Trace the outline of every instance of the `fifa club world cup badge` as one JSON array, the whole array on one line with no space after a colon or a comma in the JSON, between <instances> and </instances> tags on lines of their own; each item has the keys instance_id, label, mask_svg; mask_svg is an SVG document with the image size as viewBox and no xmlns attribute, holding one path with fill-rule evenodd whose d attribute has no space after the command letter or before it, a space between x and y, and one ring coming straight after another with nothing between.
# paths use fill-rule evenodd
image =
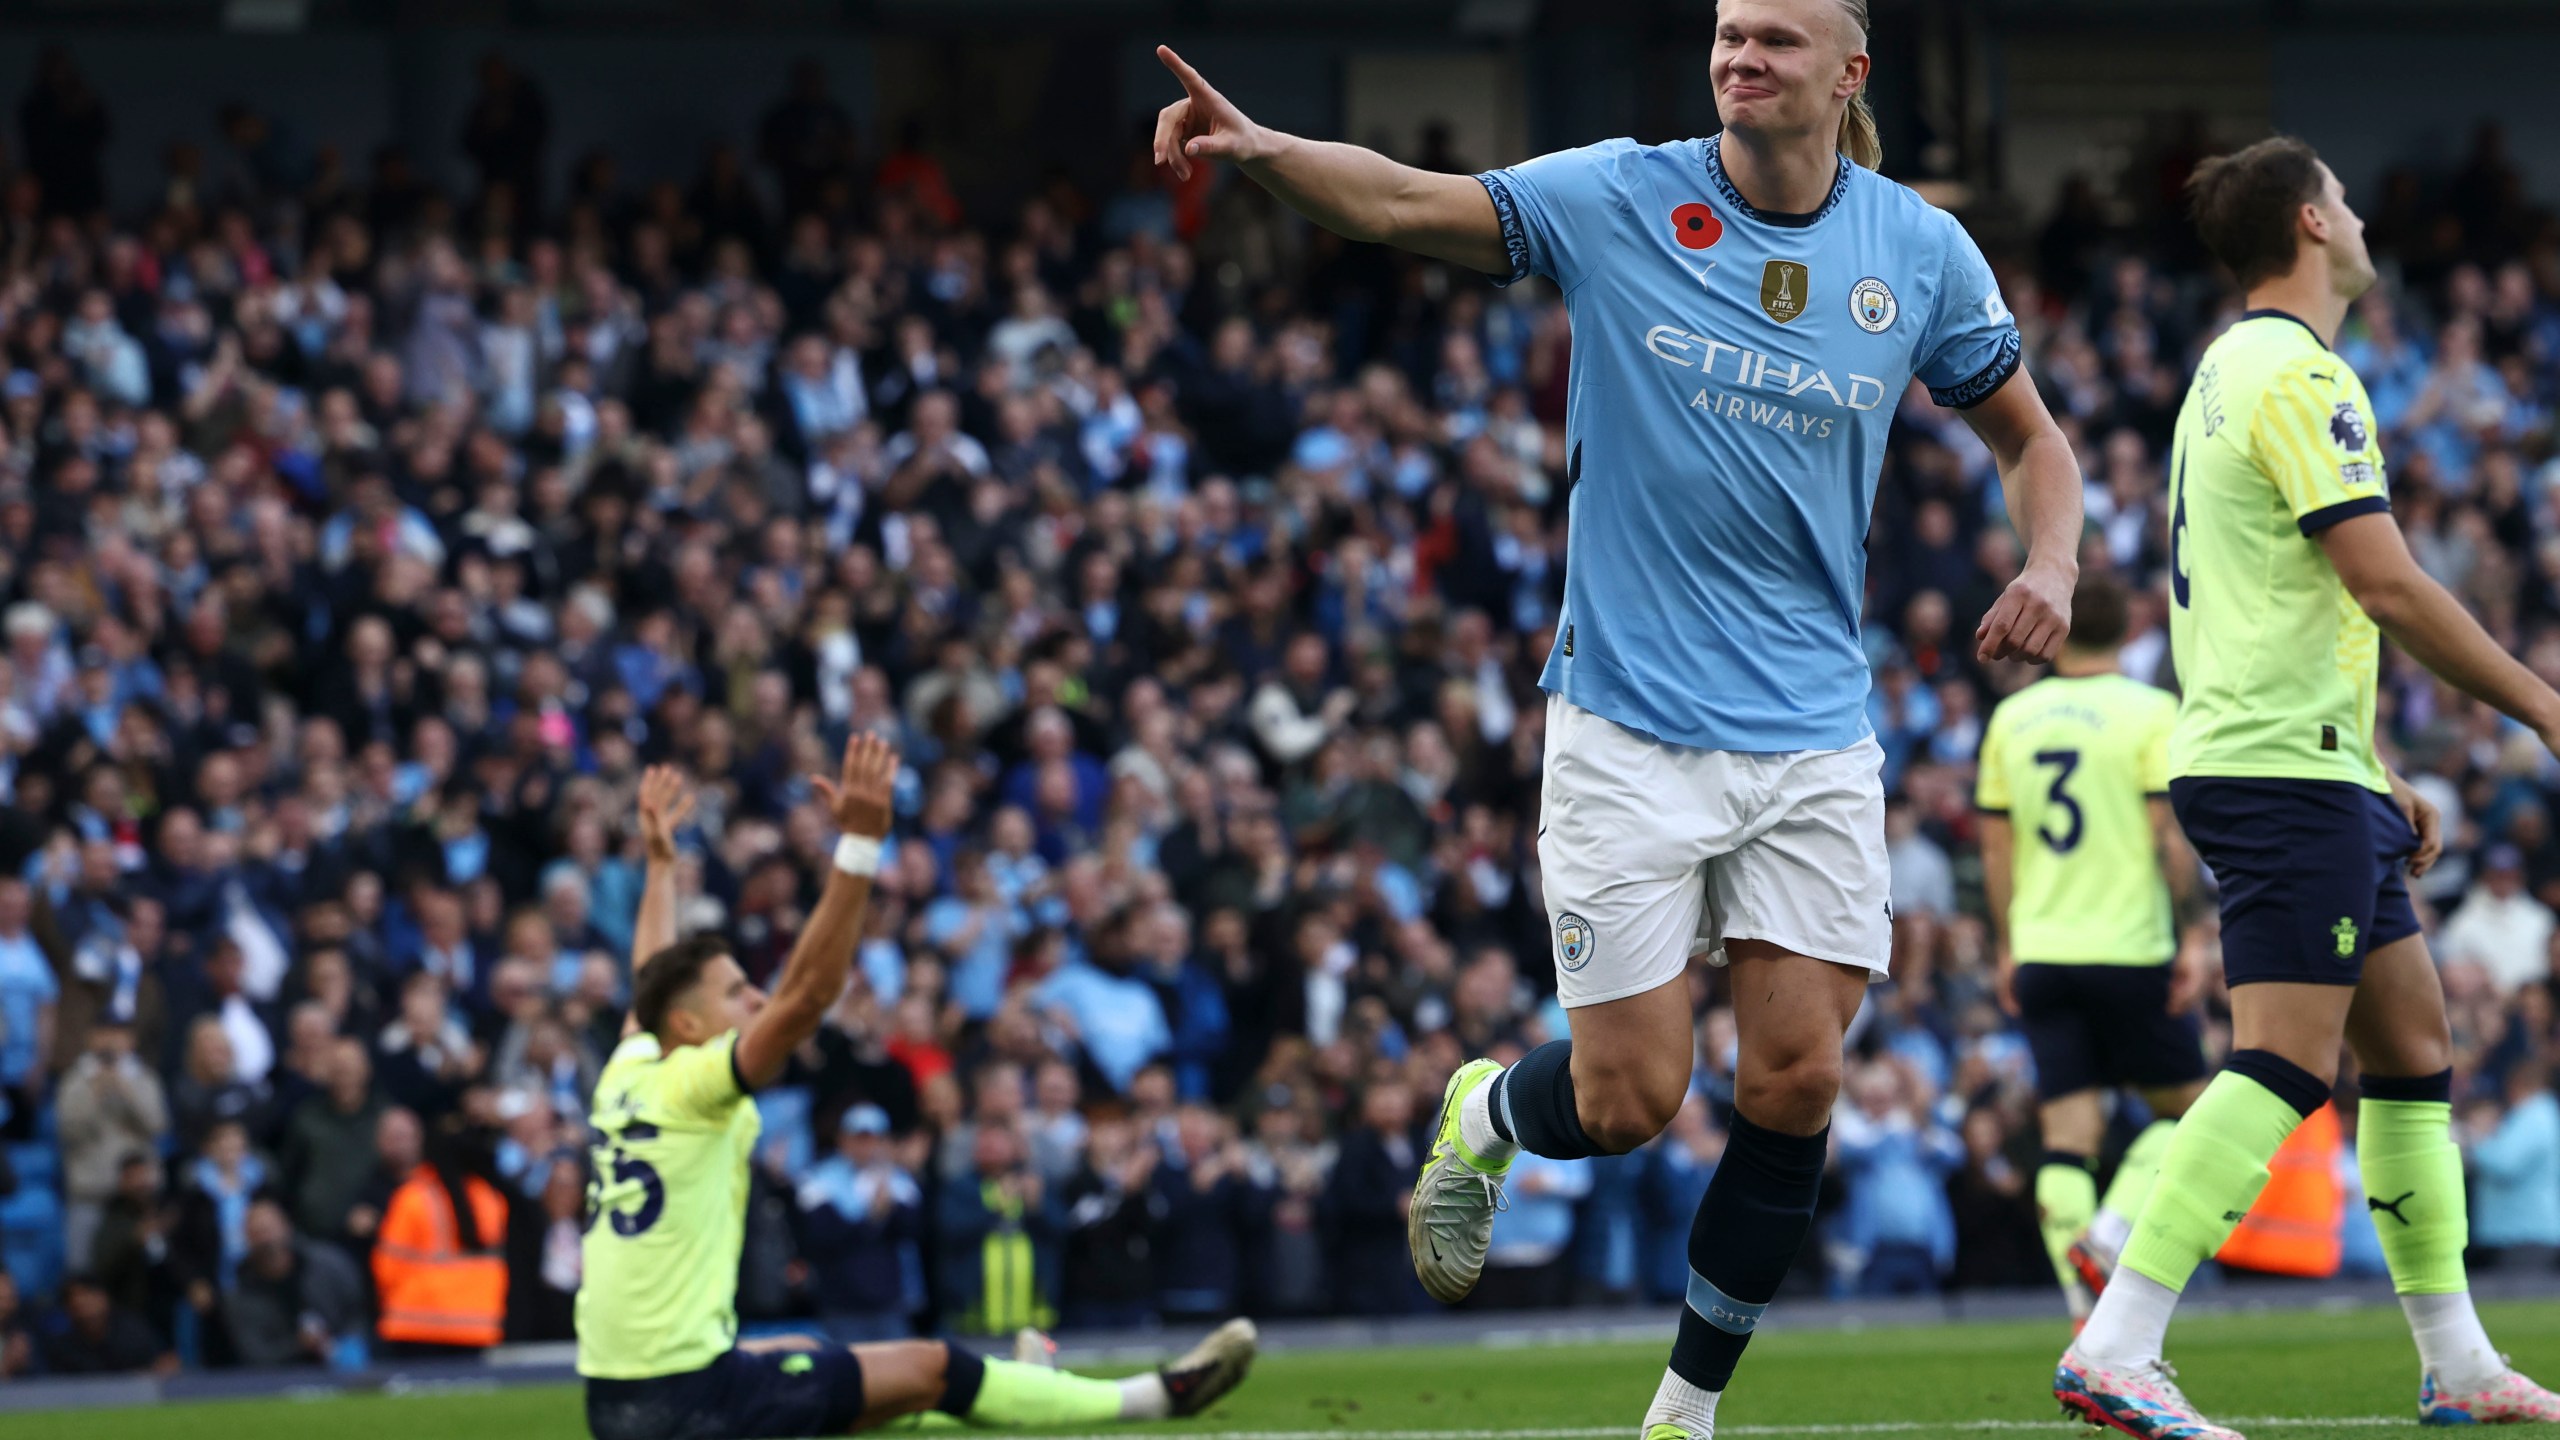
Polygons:
<instances>
[{"instance_id":1,"label":"fifa club world cup badge","mask_svg":"<svg viewBox=\"0 0 2560 1440\"><path fill-rule=\"evenodd\" d=\"M1765 313L1774 321L1782 325L1790 323L1805 311L1809 286L1809 268L1803 263L1789 260L1773 259L1766 262L1760 289L1760 303Z\"/></svg>"}]
</instances>

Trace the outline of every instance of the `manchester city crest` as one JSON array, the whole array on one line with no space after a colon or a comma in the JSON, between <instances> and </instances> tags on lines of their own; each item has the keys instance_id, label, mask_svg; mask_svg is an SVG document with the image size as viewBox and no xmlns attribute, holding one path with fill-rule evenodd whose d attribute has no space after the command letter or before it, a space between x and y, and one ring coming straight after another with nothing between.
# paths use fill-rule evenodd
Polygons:
<instances>
[{"instance_id":1,"label":"manchester city crest","mask_svg":"<svg viewBox=\"0 0 2560 1440\"><path fill-rule=\"evenodd\" d=\"M1567 971L1579 971L1587 964L1595 949L1596 937L1589 923L1575 913L1567 912L1558 915L1555 922L1556 952L1559 967Z\"/></svg>"},{"instance_id":2,"label":"manchester city crest","mask_svg":"<svg viewBox=\"0 0 2560 1440\"><path fill-rule=\"evenodd\" d=\"M1855 323L1869 334L1881 333L1893 324L1898 314L1898 303L1893 293L1883 280L1871 276L1858 281L1850 290L1850 306Z\"/></svg>"}]
</instances>

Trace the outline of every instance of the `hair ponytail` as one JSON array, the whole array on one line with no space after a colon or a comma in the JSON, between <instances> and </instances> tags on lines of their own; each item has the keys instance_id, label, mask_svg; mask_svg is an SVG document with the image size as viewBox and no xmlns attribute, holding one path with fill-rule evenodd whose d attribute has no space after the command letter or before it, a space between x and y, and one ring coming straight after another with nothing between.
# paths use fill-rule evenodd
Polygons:
<instances>
[{"instance_id":1,"label":"hair ponytail","mask_svg":"<svg viewBox=\"0 0 2560 1440\"><path fill-rule=\"evenodd\" d=\"M1876 119L1864 83L1850 98L1839 128L1837 150L1853 162L1870 170L1880 170L1883 154ZM1841 0L1847 19L1856 33L1858 45L1863 48L1870 29L1869 0Z\"/></svg>"},{"instance_id":2,"label":"hair ponytail","mask_svg":"<svg viewBox=\"0 0 2560 1440\"><path fill-rule=\"evenodd\" d=\"M1851 161L1869 170L1881 170L1882 148L1876 120L1864 86L1850 98L1839 128L1838 150Z\"/></svg>"}]
</instances>

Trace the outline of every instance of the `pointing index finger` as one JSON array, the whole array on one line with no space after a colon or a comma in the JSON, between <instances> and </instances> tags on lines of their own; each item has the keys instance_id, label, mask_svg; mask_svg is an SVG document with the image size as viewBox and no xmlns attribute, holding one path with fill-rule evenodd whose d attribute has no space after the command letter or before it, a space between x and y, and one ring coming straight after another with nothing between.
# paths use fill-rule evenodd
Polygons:
<instances>
[{"instance_id":1,"label":"pointing index finger","mask_svg":"<svg viewBox=\"0 0 2560 1440\"><path fill-rule=\"evenodd\" d=\"M1174 73L1195 101L1204 101L1216 93L1202 77L1168 45L1160 45L1155 50L1161 62Z\"/></svg>"}]
</instances>

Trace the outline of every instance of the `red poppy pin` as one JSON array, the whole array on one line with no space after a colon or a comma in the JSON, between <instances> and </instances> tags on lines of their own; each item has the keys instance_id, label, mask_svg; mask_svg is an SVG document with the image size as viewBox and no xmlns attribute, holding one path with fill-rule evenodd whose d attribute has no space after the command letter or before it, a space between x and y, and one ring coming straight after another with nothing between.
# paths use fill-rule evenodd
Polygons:
<instances>
[{"instance_id":1,"label":"red poppy pin","mask_svg":"<svg viewBox=\"0 0 2560 1440\"><path fill-rule=\"evenodd\" d=\"M1691 202L1677 207L1670 213L1676 239L1681 246L1694 250L1706 249L1716 244L1721 237L1722 224L1710 207L1703 203Z\"/></svg>"}]
</instances>

